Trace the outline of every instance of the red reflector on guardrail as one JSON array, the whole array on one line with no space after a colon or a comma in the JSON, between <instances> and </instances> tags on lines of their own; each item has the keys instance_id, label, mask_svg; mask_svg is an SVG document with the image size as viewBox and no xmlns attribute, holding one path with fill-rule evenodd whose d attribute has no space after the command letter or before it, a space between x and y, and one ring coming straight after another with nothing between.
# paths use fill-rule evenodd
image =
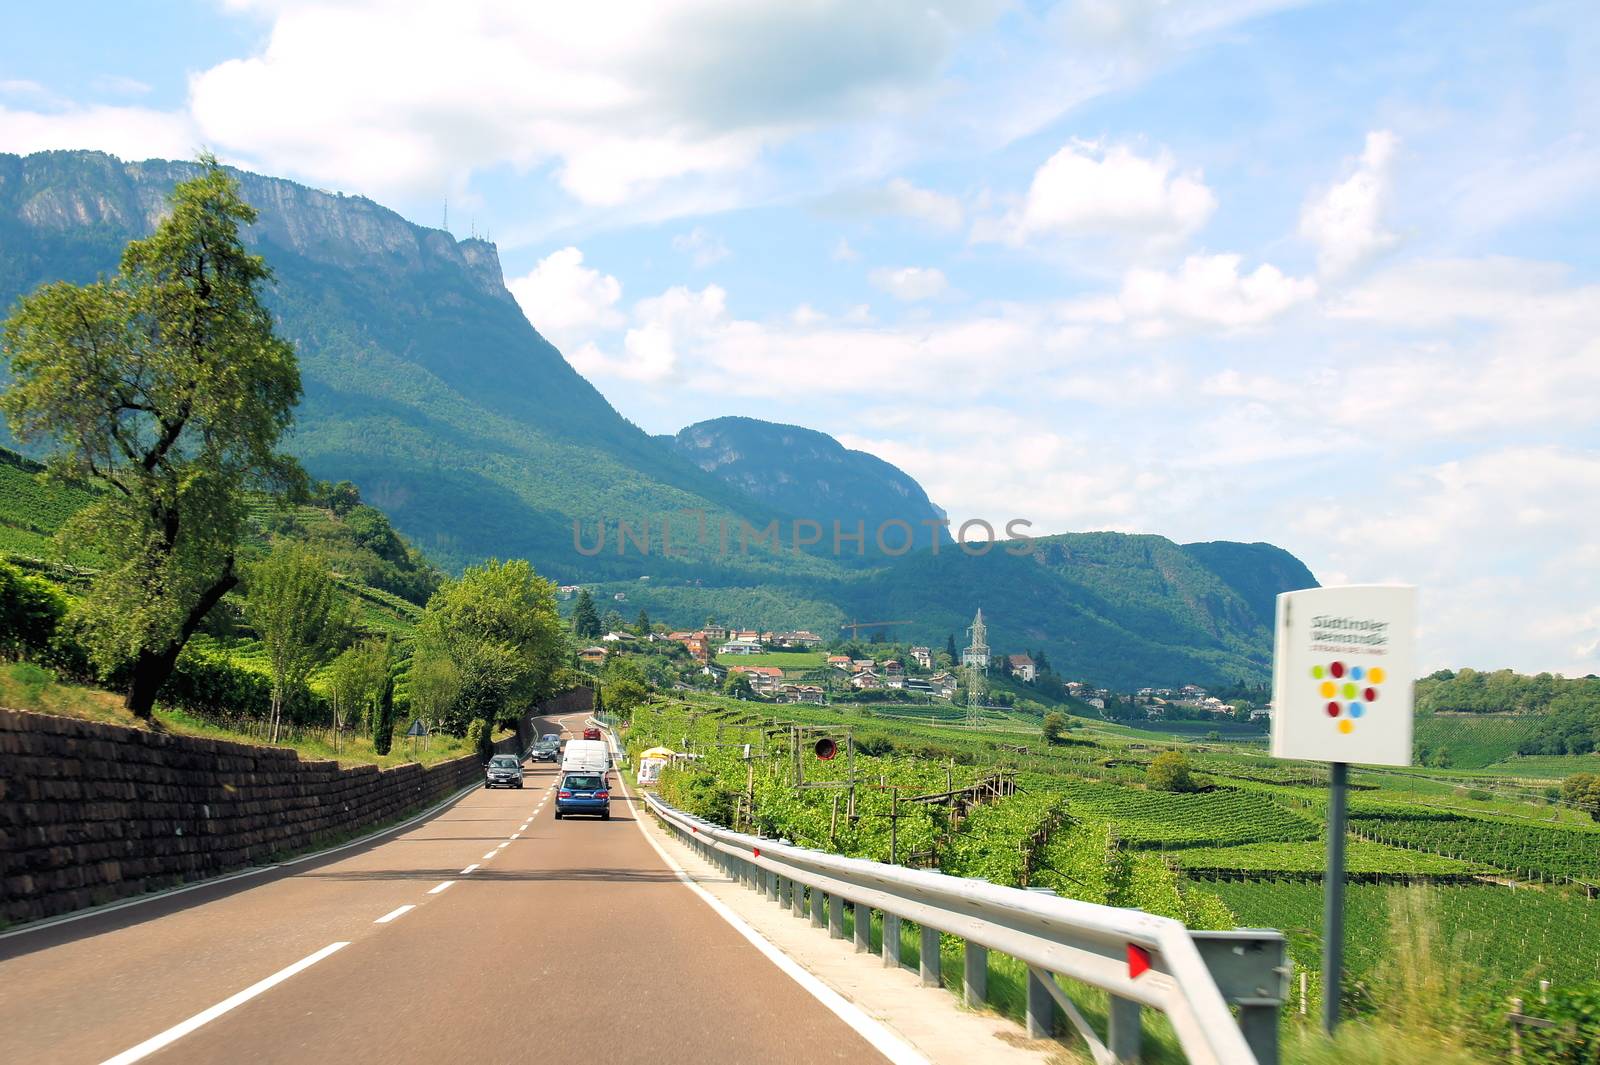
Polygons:
<instances>
[{"instance_id":1,"label":"red reflector on guardrail","mask_svg":"<svg viewBox=\"0 0 1600 1065\"><path fill-rule=\"evenodd\" d=\"M752 849L752 853L754 857L759 857L761 853L760 849L761 848L757 847Z\"/></svg>"},{"instance_id":2,"label":"red reflector on guardrail","mask_svg":"<svg viewBox=\"0 0 1600 1065\"><path fill-rule=\"evenodd\" d=\"M1151 968L1151 958L1148 950L1130 942L1127 946L1127 956L1130 978L1135 979Z\"/></svg>"}]
</instances>

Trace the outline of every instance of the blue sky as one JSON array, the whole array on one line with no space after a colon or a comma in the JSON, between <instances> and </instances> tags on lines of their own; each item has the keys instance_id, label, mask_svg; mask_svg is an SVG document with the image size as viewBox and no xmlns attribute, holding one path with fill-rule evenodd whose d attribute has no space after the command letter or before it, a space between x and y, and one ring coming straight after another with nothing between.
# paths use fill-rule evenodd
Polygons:
<instances>
[{"instance_id":1,"label":"blue sky","mask_svg":"<svg viewBox=\"0 0 1600 1065\"><path fill-rule=\"evenodd\" d=\"M1275 542L1300 555L1324 582L1404 581L1421 585L1424 664L1600 672L1600 279L1596 279L1600 160L1600 19L1591 3L1360 3L924 0L782 2L701 0L544 5L290 0L28 5L11 12L0 48L0 151L96 146L129 158L188 156L203 145L244 167L373 197L421 223L489 233L528 316L630 418L654 433L728 413L814 426L905 467L957 518L1031 519L1037 532L1106 529Z\"/></svg>"}]
</instances>

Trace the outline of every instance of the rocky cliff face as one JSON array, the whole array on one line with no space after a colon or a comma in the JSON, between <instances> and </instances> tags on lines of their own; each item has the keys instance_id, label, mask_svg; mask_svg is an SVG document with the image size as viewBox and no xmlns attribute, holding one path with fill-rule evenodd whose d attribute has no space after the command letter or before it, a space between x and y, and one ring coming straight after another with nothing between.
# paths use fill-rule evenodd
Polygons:
<instances>
[{"instance_id":1,"label":"rocky cliff face","mask_svg":"<svg viewBox=\"0 0 1600 1065\"><path fill-rule=\"evenodd\" d=\"M317 190L285 180L239 172L243 196L259 211L259 221L246 236L251 243L289 250L310 261L344 269L379 270L392 276L454 269L475 280L483 294L509 302L495 245L476 239L459 240L444 231L417 226L368 199ZM196 172L196 164L157 160L126 164L101 152L48 152L25 157L0 154L0 209L36 233L80 234L87 229L125 240L150 232L166 211L166 197L173 185Z\"/></svg>"}]
</instances>

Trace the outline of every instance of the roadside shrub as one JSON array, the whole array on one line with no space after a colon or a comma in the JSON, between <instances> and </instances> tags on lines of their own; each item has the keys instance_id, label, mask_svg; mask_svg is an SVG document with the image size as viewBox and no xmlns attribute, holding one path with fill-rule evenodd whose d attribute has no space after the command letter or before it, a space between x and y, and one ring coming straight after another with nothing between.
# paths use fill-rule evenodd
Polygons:
<instances>
[{"instance_id":1,"label":"roadside shrub","mask_svg":"<svg viewBox=\"0 0 1600 1065\"><path fill-rule=\"evenodd\" d=\"M468 744L479 756L481 761L487 761L490 755L492 744L488 722L482 718L475 718L469 724L466 731L466 739Z\"/></svg>"},{"instance_id":2,"label":"roadside shrub","mask_svg":"<svg viewBox=\"0 0 1600 1065\"><path fill-rule=\"evenodd\" d=\"M391 748L394 722L394 680L392 676L386 679L373 713L372 724L372 736L375 753L381 756L388 754Z\"/></svg>"}]
</instances>

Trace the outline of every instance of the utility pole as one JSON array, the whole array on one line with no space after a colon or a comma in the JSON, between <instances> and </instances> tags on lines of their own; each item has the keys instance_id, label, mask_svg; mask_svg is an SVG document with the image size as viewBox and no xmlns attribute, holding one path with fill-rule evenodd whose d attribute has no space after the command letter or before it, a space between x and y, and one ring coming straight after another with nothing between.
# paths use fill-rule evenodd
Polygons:
<instances>
[{"instance_id":1,"label":"utility pole","mask_svg":"<svg viewBox=\"0 0 1600 1065\"><path fill-rule=\"evenodd\" d=\"M1330 766L1330 785L1328 805L1323 956L1323 1025L1325 1032L1331 1036L1339 1022L1344 940L1345 843L1347 818L1346 803L1348 764L1334 761Z\"/></svg>"}]
</instances>

